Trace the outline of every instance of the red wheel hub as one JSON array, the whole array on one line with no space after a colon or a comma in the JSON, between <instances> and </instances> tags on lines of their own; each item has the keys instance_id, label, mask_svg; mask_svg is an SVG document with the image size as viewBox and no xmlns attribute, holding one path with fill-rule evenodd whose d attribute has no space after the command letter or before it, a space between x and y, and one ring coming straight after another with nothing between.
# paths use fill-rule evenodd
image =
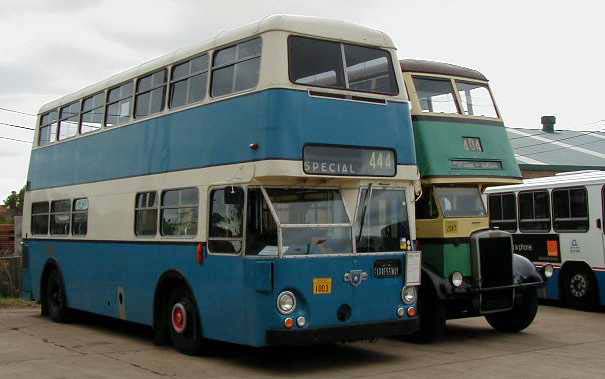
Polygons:
<instances>
[{"instance_id":1,"label":"red wheel hub","mask_svg":"<svg viewBox=\"0 0 605 379\"><path fill-rule=\"evenodd\" d=\"M175 331L180 334L184 332L186 328L187 324L187 313L185 307L180 303L176 303L173 307L171 314L172 326Z\"/></svg>"}]
</instances>

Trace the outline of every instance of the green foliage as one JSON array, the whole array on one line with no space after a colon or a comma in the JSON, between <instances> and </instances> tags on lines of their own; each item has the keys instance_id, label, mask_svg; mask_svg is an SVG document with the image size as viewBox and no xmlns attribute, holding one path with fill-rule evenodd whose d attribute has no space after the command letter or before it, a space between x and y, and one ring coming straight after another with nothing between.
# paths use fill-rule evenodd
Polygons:
<instances>
[{"instance_id":1,"label":"green foliage","mask_svg":"<svg viewBox=\"0 0 605 379\"><path fill-rule=\"evenodd\" d=\"M21 215L23 210L24 197L25 191L25 185L19 192L13 191L4 201L4 205L9 211L12 216ZM0 222L2 222L1 217ZM8 221L11 222L13 221Z\"/></svg>"}]
</instances>

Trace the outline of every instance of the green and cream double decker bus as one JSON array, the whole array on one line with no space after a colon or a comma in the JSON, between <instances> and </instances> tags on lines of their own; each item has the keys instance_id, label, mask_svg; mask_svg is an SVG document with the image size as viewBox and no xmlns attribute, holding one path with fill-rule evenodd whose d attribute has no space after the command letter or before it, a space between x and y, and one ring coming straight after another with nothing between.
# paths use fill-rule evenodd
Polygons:
<instances>
[{"instance_id":1,"label":"green and cream double decker bus","mask_svg":"<svg viewBox=\"0 0 605 379\"><path fill-rule=\"evenodd\" d=\"M508 232L489 228L488 215L482 199L482 192L485 186L521 182L521 175L505 130L504 123L496 106L486 77L478 71L445 63L416 60L400 60L411 105L417 161L421 176L422 191L416 203L416 224L419 247L423 252L423 274L420 298L421 336L425 339L435 339L444 334L446 319L482 316L497 330L512 332L520 331L530 325L537 311L536 287L542 285L542 277L526 258L514 254L511 236Z\"/></svg>"}]
</instances>

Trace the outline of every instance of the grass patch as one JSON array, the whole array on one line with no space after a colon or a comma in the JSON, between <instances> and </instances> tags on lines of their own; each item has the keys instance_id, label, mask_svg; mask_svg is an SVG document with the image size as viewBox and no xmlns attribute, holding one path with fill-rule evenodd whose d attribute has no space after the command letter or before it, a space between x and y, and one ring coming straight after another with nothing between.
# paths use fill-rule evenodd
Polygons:
<instances>
[{"instance_id":1,"label":"grass patch","mask_svg":"<svg viewBox=\"0 0 605 379\"><path fill-rule=\"evenodd\" d=\"M31 307L35 307L36 305L34 302L28 301L19 298L5 297L1 297L0 295L0 309L7 308L16 308Z\"/></svg>"}]
</instances>

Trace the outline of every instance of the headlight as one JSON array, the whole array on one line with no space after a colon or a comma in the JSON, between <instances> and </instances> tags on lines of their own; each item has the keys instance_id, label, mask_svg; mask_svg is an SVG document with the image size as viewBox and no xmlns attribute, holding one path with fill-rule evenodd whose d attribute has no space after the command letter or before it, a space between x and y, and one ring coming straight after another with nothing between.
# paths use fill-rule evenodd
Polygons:
<instances>
[{"instance_id":1,"label":"headlight","mask_svg":"<svg viewBox=\"0 0 605 379\"><path fill-rule=\"evenodd\" d=\"M554 269L552 265L548 264L546 265L545 265L543 269L544 271L544 275L547 279L551 277L552 277L553 273L554 273Z\"/></svg>"},{"instance_id":2,"label":"headlight","mask_svg":"<svg viewBox=\"0 0 605 379\"><path fill-rule=\"evenodd\" d=\"M407 304L411 304L415 302L417 297L417 294L416 287L411 286L407 286L402 289L401 294L402 301Z\"/></svg>"},{"instance_id":3,"label":"headlight","mask_svg":"<svg viewBox=\"0 0 605 379\"><path fill-rule=\"evenodd\" d=\"M285 315L291 313L295 310L296 306L296 299L293 293L289 291L285 291L280 293L277 299L277 308L280 313Z\"/></svg>"},{"instance_id":4,"label":"headlight","mask_svg":"<svg viewBox=\"0 0 605 379\"><path fill-rule=\"evenodd\" d=\"M450 280L453 286L457 288L458 287L460 287L463 283L463 277L462 273L456 271L452 273Z\"/></svg>"}]
</instances>

